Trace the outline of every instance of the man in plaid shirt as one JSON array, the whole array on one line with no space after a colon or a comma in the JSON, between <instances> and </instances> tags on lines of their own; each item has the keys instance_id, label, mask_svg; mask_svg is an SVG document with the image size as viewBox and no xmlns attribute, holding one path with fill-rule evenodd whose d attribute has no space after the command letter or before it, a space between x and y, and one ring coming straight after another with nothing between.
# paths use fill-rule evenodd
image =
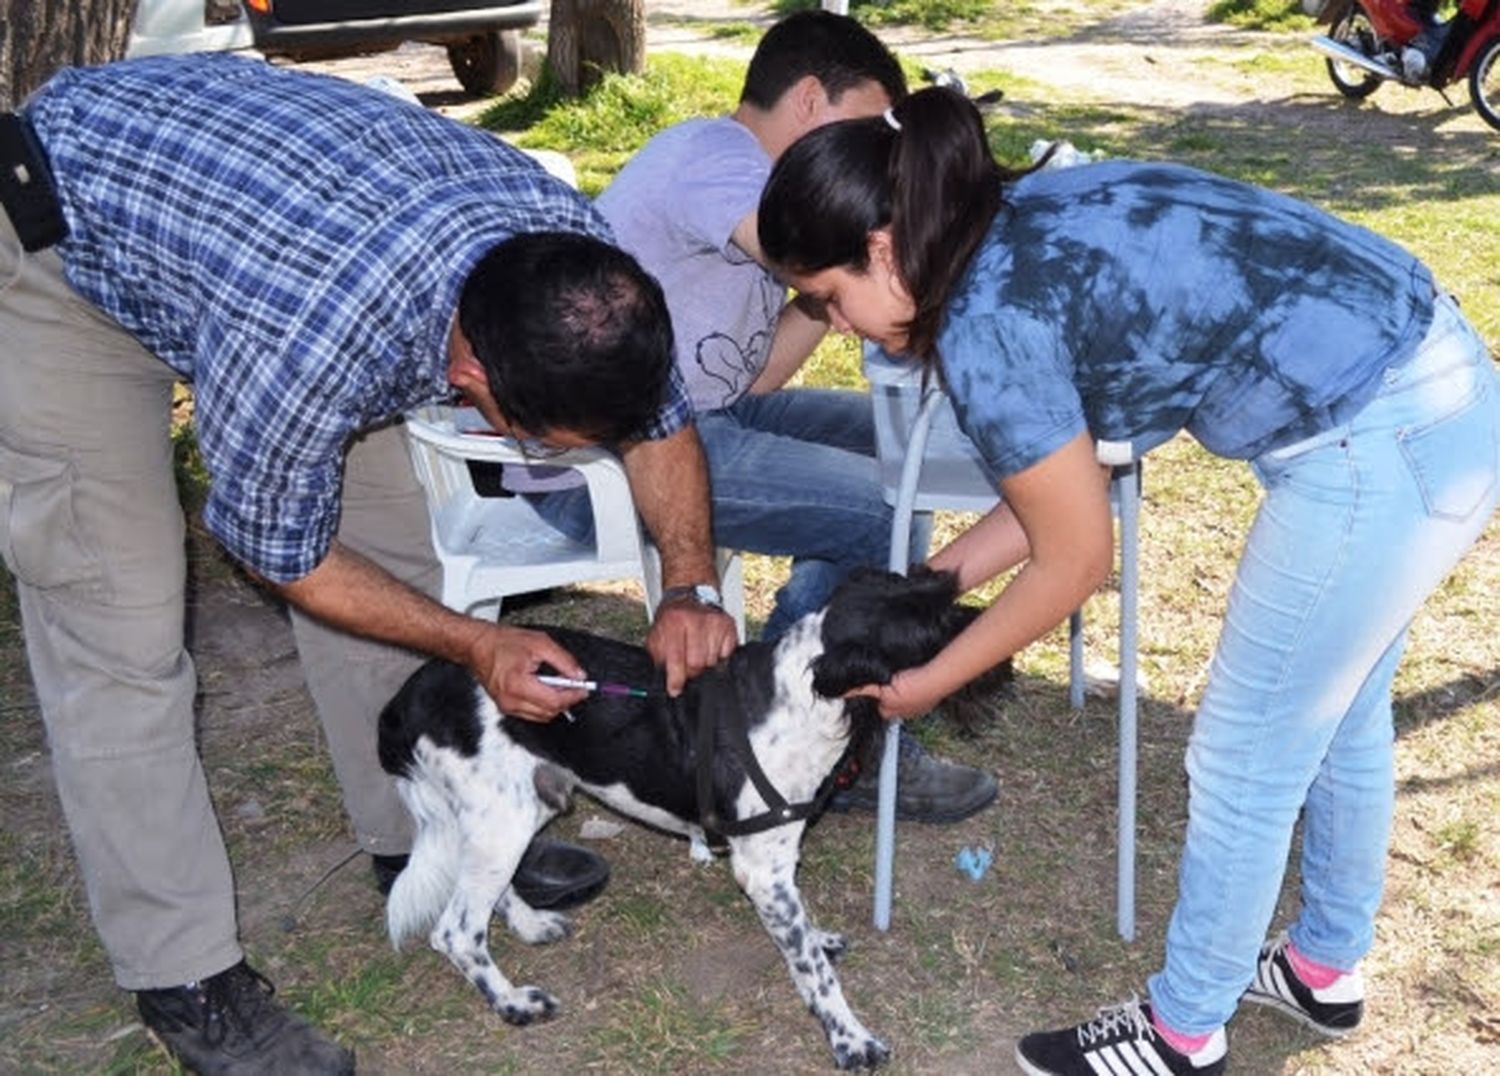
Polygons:
<instances>
[{"instance_id":1,"label":"man in plaid shirt","mask_svg":"<svg viewBox=\"0 0 1500 1076\"><path fill-rule=\"evenodd\" d=\"M672 359L670 326L661 294L583 198L492 137L367 88L222 55L149 59L59 73L23 110L68 229L56 246L24 253L9 213L0 221L0 551L16 580L34 682L49 736L56 778L98 927L121 987L135 991L146 1023L188 1067L216 1072L232 1057L252 1071L349 1071L353 1057L275 1004L238 946L231 872L194 743L194 666L183 644L184 540L167 421L175 381L192 382L197 436L211 480L203 520L226 550L291 604L297 643L360 846L398 865L410 842L407 815L375 756L377 712L426 654L470 667L507 714L547 721L582 695L541 685L532 674L543 661L574 677L585 671L546 635L463 617L441 607L425 502L392 419L408 408L462 391L497 430L558 445L620 443L639 509L662 551L667 587L715 581L703 461ZM666 604L648 639L673 688L734 648L734 622L711 606Z\"/></svg>"}]
</instances>

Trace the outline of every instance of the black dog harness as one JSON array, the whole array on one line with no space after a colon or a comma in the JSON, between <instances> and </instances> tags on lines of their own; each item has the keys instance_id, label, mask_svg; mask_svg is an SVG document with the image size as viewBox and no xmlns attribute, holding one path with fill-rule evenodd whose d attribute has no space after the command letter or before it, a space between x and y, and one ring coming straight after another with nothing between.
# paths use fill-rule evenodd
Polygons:
<instances>
[{"instance_id":1,"label":"black dog harness","mask_svg":"<svg viewBox=\"0 0 1500 1076\"><path fill-rule=\"evenodd\" d=\"M716 722L718 707L700 704L695 747L697 758L697 793L700 821L705 833L723 837L753 834L818 815L837 789L850 787L858 777L859 765L851 745L845 749L833 771L822 781L811 800L790 805L765 775L753 751L740 707L726 707L722 709L723 723ZM742 764L747 775L768 806L766 811L746 819L730 820L721 818L713 804L713 769L716 727L727 733L728 745Z\"/></svg>"}]
</instances>

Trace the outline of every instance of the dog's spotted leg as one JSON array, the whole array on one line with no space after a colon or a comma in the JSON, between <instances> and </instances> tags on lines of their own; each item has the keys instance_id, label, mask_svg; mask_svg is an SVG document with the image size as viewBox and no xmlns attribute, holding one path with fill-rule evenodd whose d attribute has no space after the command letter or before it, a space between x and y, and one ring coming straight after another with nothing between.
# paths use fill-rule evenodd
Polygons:
<instances>
[{"instance_id":1,"label":"dog's spotted leg","mask_svg":"<svg viewBox=\"0 0 1500 1076\"><path fill-rule=\"evenodd\" d=\"M510 883L529 841L550 815L532 790L529 759L518 759L514 772L500 772L498 780L465 780L450 782L462 836L456 882L452 893L431 934L430 941L477 988L491 1008L510 1024L520 1026L552 1017L559 1007L555 997L537 987L512 985L493 962L487 945L488 927L493 910L509 894ZM514 929L518 917L507 909L506 919Z\"/></svg>"},{"instance_id":2,"label":"dog's spotted leg","mask_svg":"<svg viewBox=\"0 0 1500 1076\"><path fill-rule=\"evenodd\" d=\"M430 940L433 948L445 955L479 991L489 1006L509 1023L520 1026L552 1017L559 1008L556 999L537 986L513 986L493 962L486 944L491 911L508 887L509 879L520 859L520 849L505 858L482 855L482 862L472 862L467 847L456 888L432 932Z\"/></svg>"},{"instance_id":3,"label":"dog's spotted leg","mask_svg":"<svg viewBox=\"0 0 1500 1076\"><path fill-rule=\"evenodd\" d=\"M827 951L839 938L810 926L794 879L802 824L793 824L750 836L729 840L735 878L754 904L768 932L782 952L798 992L826 1032L838 1069L876 1068L889 1058L889 1048L862 1025L848 1005Z\"/></svg>"}]
</instances>

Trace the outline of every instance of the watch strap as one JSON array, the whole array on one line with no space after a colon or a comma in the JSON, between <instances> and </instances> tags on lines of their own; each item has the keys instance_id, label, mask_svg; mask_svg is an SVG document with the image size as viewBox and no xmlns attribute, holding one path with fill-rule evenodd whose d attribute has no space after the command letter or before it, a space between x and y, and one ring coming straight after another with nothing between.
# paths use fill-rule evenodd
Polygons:
<instances>
[{"instance_id":1,"label":"watch strap","mask_svg":"<svg viewBox=\"0 0 1500 1076\"><path fill-rule=\"evenodd\" d=\"M707 584L698 584L694 585L682 585L664 588L659 604L665 605L671 602L687 600L703 605L723 610L723 599L717 587Z\"/></svg>"}]
</instances>

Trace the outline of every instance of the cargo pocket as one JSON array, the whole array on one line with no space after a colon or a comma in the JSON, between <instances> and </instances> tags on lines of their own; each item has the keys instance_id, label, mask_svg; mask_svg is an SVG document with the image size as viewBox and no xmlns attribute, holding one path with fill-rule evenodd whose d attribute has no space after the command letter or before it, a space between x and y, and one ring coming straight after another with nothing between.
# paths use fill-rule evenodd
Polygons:
<instances>
[{"instance_id":1,"label":"cargo pocket","mask_svg":"<svg viewBox=\"0 0 1500 1076\"><path fill-rule=\"evenodd\" d=\"M0 552L7 568L24 584L39 589L86 587L102 583L102 564L78 532L73 511L74 473L69 461L22 454L0 442Z\"/></svg>"},{"instance_id":2,"label":"cargo pocket","mask_svg":"<svg viewBox=\"0 0 1500 1076\"><path fill-rule=\"evenodd\" d=\"M1478 509L1491 501L1497 481L1494 446L1496 442L1495 416L1488 392L1480 388L1456 409L1436 422L1404 431L1398 441L1430 516L1453 521L1467 521Z\"/></svg>"}]
</instances>

